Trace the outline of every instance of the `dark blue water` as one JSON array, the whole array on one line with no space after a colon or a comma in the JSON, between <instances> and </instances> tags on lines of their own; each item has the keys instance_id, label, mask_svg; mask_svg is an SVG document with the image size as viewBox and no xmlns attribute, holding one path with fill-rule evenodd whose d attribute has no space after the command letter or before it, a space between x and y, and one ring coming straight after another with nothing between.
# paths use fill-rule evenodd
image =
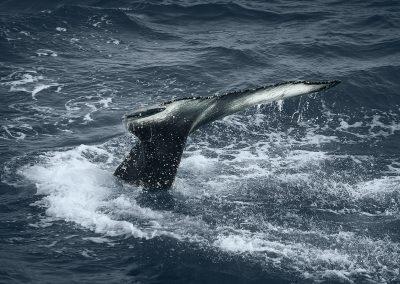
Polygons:
<instances>
[{"instance_id":1,"label":"dark blue water","mask_svg":"<svg viewBox=\"0 0 400 284\"><path fill-rule=\"evenodd\" d=\"M398 283L400 278L400 6L398 1L344 1L196 2L86 1L1 1L0 6L0 282L5 283L283 283ZM261 106L225 118L203 128L190 137L172 191L153 194L122 183L111 175L136 140L123 129L121 117L139 107L181 97L207 95L291 80L334 80L342 80L340 85L324 93Z\"/></svg>"}]
</instances>

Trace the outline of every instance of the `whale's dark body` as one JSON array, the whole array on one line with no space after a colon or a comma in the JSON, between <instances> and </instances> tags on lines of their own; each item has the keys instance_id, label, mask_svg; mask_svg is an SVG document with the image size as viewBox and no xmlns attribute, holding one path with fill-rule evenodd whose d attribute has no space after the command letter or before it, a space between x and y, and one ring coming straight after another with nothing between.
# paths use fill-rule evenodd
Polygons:
<instances>
[{"instance_id":1,"label":"whale's dark body","mask_svg":"<svg viewBox=\"0 0 400 284\"><path fill-rule=\"evenodd\" d=\"M178 168L188 135L199 127L203 125L251 106L275 101L294 96L317 92L331 87L339 83L338 81L322 82L301 82L290 82L249 90L231 93L219 96L186 98L164 103L159 106L140 110L125 117L126 128L138 137L139 141L132 149L129 154L118 167L114 174L127 182L142 186L149 189L169 189L172 185Z\"/></svg>"}]
</instances>

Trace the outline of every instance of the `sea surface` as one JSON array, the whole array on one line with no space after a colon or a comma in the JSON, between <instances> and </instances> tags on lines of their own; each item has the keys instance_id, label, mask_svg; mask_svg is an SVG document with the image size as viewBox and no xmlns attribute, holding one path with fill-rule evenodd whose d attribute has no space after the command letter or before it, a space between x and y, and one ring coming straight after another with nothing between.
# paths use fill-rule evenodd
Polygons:
<instances>
[{"instance_id":1,"label":"sea surface","mask_svg":"<svg viewBox=\"0 0 400 284\"><path fill-rule=\"evenodd\" d=\"M365 1L322 0L318 1L134 1L0 0L0 283L400 283L400 2L387 0ZM113 172L137 140L124 129L122 117L138 108L188 96L206 96L282 82L289 80L341 80L341 84L325 92L254 107L210 124L192 134L189 138L173 188L169 191L151 192L124 183L113 176Z\"/></svg>"}]
</instances>

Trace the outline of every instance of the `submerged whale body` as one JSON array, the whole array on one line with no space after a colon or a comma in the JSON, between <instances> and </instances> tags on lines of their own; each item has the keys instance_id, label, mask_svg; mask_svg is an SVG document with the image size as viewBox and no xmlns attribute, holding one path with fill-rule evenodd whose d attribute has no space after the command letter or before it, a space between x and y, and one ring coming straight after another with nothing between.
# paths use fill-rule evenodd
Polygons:
<instances>
[{"instance_id":1,"label":"submerged whale body","mask_svg":"<svg viewBox=\"0 0 400 284\"><path fill-rule=\"evenodd\" d=\"M337 85L340 81L316 82L301 81L303 82L289 82L248 90L230 93L218 96L185 98L167 102L158 106L139 110L124 117L127 129L139 138L138 142L132 149L128 155L115 171L114 175L128 182L150 189L167 189L172 186L182 155L188 135L203 125L223 117L245 109L251 106L267 103L295 96L321 91Z\"/></svg>"}]
</instances>

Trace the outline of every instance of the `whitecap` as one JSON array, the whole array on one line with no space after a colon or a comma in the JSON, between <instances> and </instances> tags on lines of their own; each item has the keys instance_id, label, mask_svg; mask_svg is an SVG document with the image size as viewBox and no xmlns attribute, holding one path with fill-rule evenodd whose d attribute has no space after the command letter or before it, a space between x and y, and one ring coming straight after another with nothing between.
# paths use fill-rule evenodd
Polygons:
<instances>
[{"instance_id":1,"label":"whitecap","mask_svg":"<svg viewBox=\"0 0 400 284\"><path fill-rule=\"evenodd\" d=\"M32 93L32 98L36 100L36 94L37 94L42 91L46 89L50 89L49 88L57 86L58 87L57 89L58 91L60 87L59 84L55 83L51 84L47 84L49 85L43 84L39 84L35 86L31 93Z\"/></svg>"},{"instance_id":2,"label":"whitecap","mask_svg":"<svg viewBox=\"0 0 400 284\"><path fill-rule=\"evenodd\" d=\"M10 86L10 92L26 92L31 94L33 99L36 100L36 95L43 90L48 89L54 87L58 87L57 90L61 90L62 85L51 81L51 80L46 78L42 75L40 75L35 71L18 71L13 73L2 79L1 85Z\"/></svg>"},{"instance_id":3,"label":"whitecap","mask_svg":"<svg viewBox=\"0 0 400 284\"><path fill-rule=\"evenodd\" d=\"M40 56L46 56L57 57L58 55L55 51L48 49L38 49L36 52L37 55Z\"/></svg>"}]
</instances>

